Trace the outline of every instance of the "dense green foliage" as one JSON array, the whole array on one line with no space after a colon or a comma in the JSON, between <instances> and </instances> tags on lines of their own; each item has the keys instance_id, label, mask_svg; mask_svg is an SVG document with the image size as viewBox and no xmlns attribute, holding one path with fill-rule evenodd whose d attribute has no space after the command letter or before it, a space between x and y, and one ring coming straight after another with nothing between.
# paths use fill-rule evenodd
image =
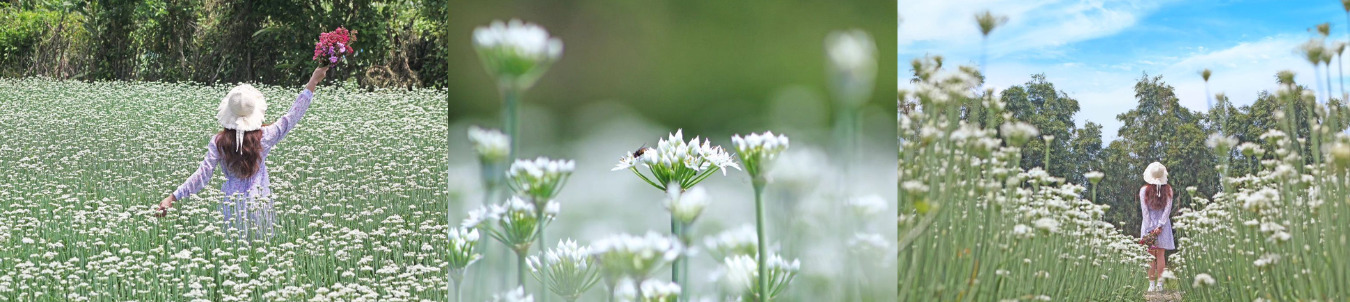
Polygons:
<instances>
[{"instance_id":1,"label":"dense green foliage","mask_svg":"<svg viewBox=\"0 0 1350 302\"><path fill-rule=\"evenodd\" d=\"M447 15L444 1L301 0L200 1L178 0L100 0L67 2L44 0L38 1L0 4L0 23L17 25L0 30L0 46L8 50L0 60L0 68L5 76L47 76L61 78L216 83L246 82L291 85L294 78L302 78L315 63L311 62L313 46L319 34L341 26L357 32L357 54L334 73L337 81L355 80L366 87L444 86L445 65L441 28ZM88 39L70 39L86 32Z\"/></svg>"}]
</instances>

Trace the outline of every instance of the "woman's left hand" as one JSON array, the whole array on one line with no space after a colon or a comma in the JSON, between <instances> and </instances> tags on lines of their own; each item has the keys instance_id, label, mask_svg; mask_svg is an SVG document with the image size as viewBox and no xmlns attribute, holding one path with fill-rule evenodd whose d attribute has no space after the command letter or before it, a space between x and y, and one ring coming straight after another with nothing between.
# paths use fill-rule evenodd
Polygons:
<instances>
[{"instance_id":1,"label":"woman's left hand","mask_svg":"<svg viewBox=\"0 0 1350 302\"><path fill-rule=\"evenodd\" d=\"M175 197L171 195L161 201L157 209L159 211L154 215L157 217L163 217L167 215L167 209L172 206L172 202L176 201Z\"/></svg>"}]
</instances>

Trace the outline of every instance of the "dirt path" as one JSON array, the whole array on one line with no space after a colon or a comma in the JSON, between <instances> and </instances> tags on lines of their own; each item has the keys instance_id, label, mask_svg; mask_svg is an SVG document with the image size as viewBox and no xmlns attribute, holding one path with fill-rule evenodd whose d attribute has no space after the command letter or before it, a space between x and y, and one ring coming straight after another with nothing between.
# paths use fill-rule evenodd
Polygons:
<instances>
[{"instance_id":1,"label":"dirt path","mask_svg":"<svg viewBox=\"0 0 1350 302\"><path fill-rule=\"evenodd\" d=\"M1144 295L1145 300L1149 302L1165 302L1180 301L1182 300L1182 296L1180 291L1168 290L1167 291L1157 292L1146 292Z\"/></svg>"}]
</instances>

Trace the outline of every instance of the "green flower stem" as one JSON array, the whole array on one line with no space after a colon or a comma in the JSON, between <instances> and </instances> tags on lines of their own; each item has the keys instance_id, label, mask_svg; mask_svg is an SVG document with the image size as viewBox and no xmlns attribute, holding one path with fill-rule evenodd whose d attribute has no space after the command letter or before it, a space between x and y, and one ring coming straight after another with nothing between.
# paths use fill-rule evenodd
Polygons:
<instances>
[{"instance_id":1,"label":"green flower stem","mask_svg":"<svg viewBox=\"0 0 1350 302\"><path fill-rule=\"evenodd\" d=\"M672 266L672 282L678 283L681 271L681 265L684 260L684 256L682 255L676 258ZM680 237L681 230L677 219L672 211L670 218L671 233L678 238Z\"/></svg>"},{"instance_id":2,"label":"green flower stem","mask_svg":"<svg viewBox=\"0 0 1350 302\"><path fill-rule=\"evenodd\" d=\"M677 282L683 290L681 295L678 297L679 301L688 301L688 297L692 296L691 285L688 281L689 271L689 262L683 255L676 259L680 261L676 264L681 273ZM690 224L680 223L680 234L677 235L679 241L686 247L690 245L691 240L689 234Z\"/></svg>"},{"instance_id":3,"label":"green flower stem","mask_svg":"<svg viewBox=\"0 0 1350 302\"><path fill-rule=\"evenodd\" d=\"M758 277L757 281L759 301L769 301L768 291L768 270L766 265L767 259L766 233L764 219L764 206L762 196L766 181L760 175L755 175L753 181L756 209L757 249L758 255L757 259Z\"/></svg>"},{"instance_id":4,"label":"green flower stem","mask_svg":"<svg viewBox=\"0 0 1350 302\"><path fill-rule=\"evenodd\" d=\"M543 224L544 218L544 212L543 208L537 206L536 211L536 220L539 224L536 236L538 246L539 246L542 252L545 248L545 225ZM540 302L547 302L548 291L547 287L541 284L540 293L537 297ZM521 263L522 267L525 263L523 261L525 256L521 256ZM520 272L524 272L523 267ZM539 202L534 204L539 205ZM521 278L524 278L522 274Z\"/></svg>"},{"instance_id":5,"label":"green flower stem","mask_svg":"<svg viewBox=\"0 0 1350 302\"><path fill-rule=\"evenodd\" d=\"M453 291L455 298L453 301L459 302L463 300L461 292L461 279L459 278L453 278Z\"/></svg>"},{"instance_id":6,"label":"green flower stem","mask_svg":"<svg viewBox=\"0 0 1350 302\"><path fill-rule=\"evenodd\" d=\"M524 92L513 85L507 85L503 84L501 89L504 101L503 106L503 126L508 136L508 142L510 151L507 161L508 163L513 162L517 157L518 143L518 108L521 94Z\"/></svg>"},{"instance_id":7,"label":"green flower stem","mask_svg":"<svg viewBox=\"0 0 1350 302\"><path fill-rule=\"evenodd\" d=\"M526 258L527 250L518 248L516 249L517 261L518 283L522 288L525 286L526 262Z\"/></svg>"}]
</instances>

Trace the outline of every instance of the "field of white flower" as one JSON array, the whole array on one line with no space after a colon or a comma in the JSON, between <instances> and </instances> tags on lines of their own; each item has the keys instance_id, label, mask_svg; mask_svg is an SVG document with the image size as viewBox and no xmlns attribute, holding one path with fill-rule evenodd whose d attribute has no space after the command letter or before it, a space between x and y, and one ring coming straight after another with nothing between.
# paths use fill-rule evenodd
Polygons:
<instances>
[{"instance_id":1,"label":"field of white flower","mask_svg":"<svg viewBox=\"0 0 1350 302\"><path fill-rule=\"evenodd\" d=\"M220 208L222 173L196 196L176 203L165 218L152 217L153 207L191 174L200 162L209 136L220 130L213 115L228 86L211 87L183 84L110 82L90 83L36 79L0 79L0 160L0 301L357 301L443 301L447 295L446 262L446 134L444 93L432 90L367 92L333 87L320 88L305 118L268 158L279 227L270 242L236 243L222 228ZM273 121L291 105L301 88L260 86L270 103L267 123Z\"/></svg>"},{"instance_id":2,"label":"field of white flower","mask_svg":"<svg viewBox=\"0 0 1350 302\"><path fill-rule=\"evenodd\" d=\"M1211 198L1194 197L1193 207L1180 208L1174 219L1180 249L1168 258L1168 270L1163 274L1165 293L1144 293L1146 261L1152 260L1140 245L1100 218L1107 207L1082 198L1086 188L1047 175L1039 166L1026 171L1019 168L1020 148L1039 136L1037 128L1016 120L997 125L971 117L993 117L1005 114L1005 106L994 90L983 90L979 71L967 66L955 71L941 69L941 57L914 60L914 89L901 92L898 122L900 150L899 283L900 301L954 300L1051 301L1137 301L1142 297L1150 301L1189 299L1204 301L1340 301L1350 296L1350 226L1350 135L1346 131L1350 118L1338 99L1318 96L1295 82L1292 71L1279 72L1278 107L1270 112L1277 124L1254 141L1243 142L1217 131L1205 142L1217 158L1220 175L1229 175L1230 161L1243 160L1261 164L1255 173L1221 177L1222 190ZM1083 175L1094 185L1104 177L1099 171Z\"/></svg>"},{"instance_id":3,"label":"field of white flower","mask_svg":"<svg viewBox=\"0 0 1350 302\"><path fill-rule=\"evenodd\" d=\"M1142 284L1146 255L1143 249L1100 217L1107 207L1082 198L1085 188L1050 176L1038 167L1025 172L1019 167L1020 147L1039 136L1035 127L1013 120L996 129L984 129L962 117L961 109L976 106L993 111L995 117L1005 106L991 91L980 96L973 94L981 85L977 71L964 66L958 71L942 70L934 59L915 60L913 67L920 78L912 91L903 91L900 100L917 104L917 108L899 113L900 155L899 287L900 301L964 300L1094 301L1137 298Z\"/></svg>"},{"instance_id":4,"label":"field of white flower","mask_svg":"<svg viewBox=\"0 0 1350 302\"><path fill-rule=\"evenodd\" d=\"M1260 161L1262 169L1255 174L1223 178L1225 189L1211 200L1197 197L1198 209L1182 209L1175 220L1177 229L1190 235L1180 238L1180 244L1192 247L1178 254L1193 260L1177 269L1181 285L1187 290L1208 300L1251 301L1340 300L1350 297L1350 261L1350 226L1346 222L1350 215L1350 138L1345 131L1346 112L1318 102L1318 98L1309 90L1299 93L1291 79L1275 93L1287 106L1275 114L1280 129L1271 129L1259 138L1277 147L1266 151L1252 141L1239 143L1232 137L1212 136L1209 145L1222 154L1239 153L1245 158ZM1299 101L1314 109L1310 118L1298 119L1283 113ZM1311 131L1305 136L1290 136L1305 124Z\"/></svg>"}]
</instances>

